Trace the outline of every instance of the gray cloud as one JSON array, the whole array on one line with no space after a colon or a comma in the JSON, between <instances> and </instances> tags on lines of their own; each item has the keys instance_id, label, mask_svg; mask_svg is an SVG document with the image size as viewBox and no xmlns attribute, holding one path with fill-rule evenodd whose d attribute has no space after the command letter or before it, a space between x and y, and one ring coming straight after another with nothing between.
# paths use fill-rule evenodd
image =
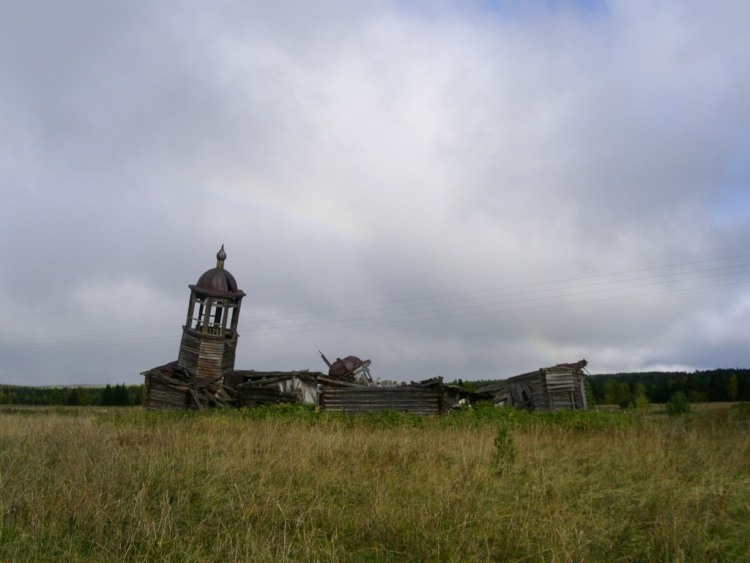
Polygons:
<instances>
[{"instance_id":1,"label":"gray cloud","mask_svg":"<svg viewBox=\"0 0 750 563\"><path fill-rule=\"evenodd\" d=\"M747 364L748 288L748 196L750 125L748 111L747 8L736 4L610 2L595 10L586 3L505 8L481 4L316 4L315 8L277 3L181 3L178 9L136 2L114 8L96 3L29 3L0 8L0 185L3 193L0 226L5 248L0 276L0 381L32 384L139 381L138 372L175 358L190 285L212 265L219 244L226 244L229 267L245 291L238 367L264 369L322 368L317 348L332 356L353 354L372 358L375 375L393 379L498 377L586 356L593 371L739 366Z\"/></svg>"}]
</instances>

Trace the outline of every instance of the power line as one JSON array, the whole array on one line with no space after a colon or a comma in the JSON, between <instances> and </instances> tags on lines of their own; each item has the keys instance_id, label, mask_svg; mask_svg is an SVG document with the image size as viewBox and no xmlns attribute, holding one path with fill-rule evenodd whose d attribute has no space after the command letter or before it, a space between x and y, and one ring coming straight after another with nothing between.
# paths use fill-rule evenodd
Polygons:
<instances>
[{"instance_id":1,"label":"power line","mask_svg":"<svg viewBox=\"0 0 750 563\"><path fill-rule=\"evenodd\" d=\"M736 281L662 291L654 291L625 296L619 295L583 300L532 305L516 306L512 302L503 307L497 307L471 312L459 310L453 313L446 311L438 311L436 315L419 317L405 315L400 318L396 316L371 320L357 319L324 322L284 326L282 330L276 330L272 327L251 331L252 336L265 336L317 331L356 328L371 326L391 325L491 315L514 312L519 312L576 305L580 305L659 295L692 291L743 284L750 284L750 278Z\"/></svg>"},{"instance_id":2,"label":"power line","mask_svg":"<svg viewBox=\"0 0 750 563\"><path fill-rule=\"evenodd\" d=\"M429 302L433 300L443 301L449 298L462 299L478 299L480 295L521 289L525 291L544 291L544 288L537 290L528 289L536 287L553 285L558 288L560 284L570 284L599 279L679 268L750 257L750 253L741 254L714 258L706 260L683 262L630 270L611 272L578 277L557 279L553 280L520 283L516 284L470 291L456 292L437 294L425 297L414 297L352 305L345 305L284 313L279 315L293 317L330 312L340 310L376 308L381 309L392 305L396 307L415 302ZM607 282L594 282L594 285L601 283L618 283L616 280ZM711 269L718 269L734 267L730 265ZM749 267L749 263L734 266ZM666 273L661 276L670 275Z\"/></svg>"},{"instance_id":3,"label":"power line","mask_svg":"<svg viewBox=\"0 0 750 563\"><path fill-rule=\"evenodd\" d=\"M694 282L700 280L746 273L750 273L750 264L699 270L702 275L686 274L666 274L659 278L645 277L606 281L566 287L555 287L525 290L496 296L478 296L473 292L451 295L467 295L467 297L443 300L427 300L415 299L386 302L380 308L374 305L362 306L344 306L315 310L319 314L313 315L309 313L274 314L277 320L291 319L290 327L298 323L292 320L296 317L313 317L319 321L328 317L359 316L365 314L378 314L390 311L397 311L396 316L414 313L442 312L460 308L477 308L506 303L510 304L548 299L554 299L585 294L630 289L668 283ZM243 329L250 322L247 316L243 320ZM445 308L449 305L476 302L472 305L458 305ZM489 290L481 290L483 294Z\"/></svg>"},{"instance_id":4,"label":"power line","mask_svg":"<svg viewBox=\"0 0 750 563\"><path fill-rule=\"evenodd\" d=\"M240 327L240 333L257 337L321 330L402 324L480 316L627 299L750 283L744 274L750 273L750 263L725 263L731 260L748 257L750 253L732 256L609 273L512 285L472 291L448 293L429 296L281 313L275 312L268 318L252 314L243 316ZM140 326L79 329L61 332L4 334L0 336L0 351L139 345L145 343L158 344L175 341L177 322ZM655 286L664 288L654 291L632 293ZM684 271L689 266L705 266Z\"/></svg>"}]
</instances>

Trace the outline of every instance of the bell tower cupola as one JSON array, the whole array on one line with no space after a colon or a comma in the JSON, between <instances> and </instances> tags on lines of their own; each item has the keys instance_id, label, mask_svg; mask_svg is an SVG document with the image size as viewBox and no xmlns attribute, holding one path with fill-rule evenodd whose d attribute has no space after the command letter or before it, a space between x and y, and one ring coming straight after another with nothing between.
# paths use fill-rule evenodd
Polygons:
<instances>
[{"instance_id":1,"label":"bell tower cupola","mask_svg":"<svg viewBox=\"0 0 750 563\"><path fill-rule=\"evenodd\" d=\"M217 379L234 370L235 356L238 337L237 329L241 304L245 293L237 288L236 280L230 272L224 269L226 254L223 244L216 256L217 260L216 267L207 271L200 277L195 285L190 285L190 299L179 352L178 365L189 373L194 379Z\"/></svg>"}]
</instances>

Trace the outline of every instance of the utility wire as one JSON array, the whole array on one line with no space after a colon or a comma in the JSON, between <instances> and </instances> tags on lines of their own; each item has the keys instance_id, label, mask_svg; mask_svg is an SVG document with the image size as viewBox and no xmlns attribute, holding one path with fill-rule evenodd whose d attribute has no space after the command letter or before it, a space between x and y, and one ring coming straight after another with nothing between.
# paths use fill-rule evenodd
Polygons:
<instances>
[{"instance_id":1,"label":"utility wire","mask_svg":"<svg viewBox=\"0 0 750 563\"><path fill-rule=\"evenodd\" d=\"M535 282L464 292L459 292L395 300L280 313L243 315L239 329L240 333L256 337L313 331L420 322L505 313L636 298L750 283L745 274L750 273L750 263L718 264L739 258L749 257L750 253L712 259L573 278ZM138 345L145 343L159 344L174 341L179 322L101 329L81 329L42 333L16 333L0 335L0 351ZM654 291L636 293L632 291L656 286L665 288ZM707 266L683 271L687 266Z\"/></svg>"},{"instance_id":2,"label":"utility wire","mask_svg":"<svg viewBox=\"0 0 750 563\"><path fill-rule=\"evenodd\" d=\"M580 295L601 293L609 291L621 291L669 283L691 282L725 276L750 273L750 264L719 269L708 269L696 271L703 275L672 274L658 278L643 277L592 283L560 288L556 287L520 291L503 295L474 296L457 299L422 301L413 300L387 304L381 307L367 306L342 307L318 310L316 316L309 313L275 314L276 321L288 319L292 321L287 326L294 326L300 321L294 321L295 317L315 318L317 323L322 320L340 317L344 320L349 316L357 316L371 314L381 314L388 311L397 311L396 317L416 313L438 313L463 308L472 309L501 304L510 304L561 298ZM253 321L245 317L242 323L244 329Z\"/></svg>"},{"instance_id":3,"label":"utility wire","mask_svg":"<svg viewBox=\"0 0 750 563\"><path fill-rule=\"evenodd\" d=\"M502 314L502 313L519 312L576 305L580 305L635 298L685 292L743 284L750 284L750 278L741 280L700 286L659 291L644 292L631 295L617 295L597 298L532 305L522 305L511 303L504 307L500 304L494 307L471 312L467 311L457 311L452 313L448 311L438 311L434 315L418 317L416 315L392 316L388 318L379 318L371 320L359 319L335 321L285 326L282 330L274 330L274 326L263 329L257 329L249 335L254 337L338 329L345 328L358 328L368 326L393 325L429 321Z\"/></svg>"},{"instance_id":4,"label":"utility wire","mask_svg":"<svg viewBox=\"0 0 750 563\"><path fill-rule=\"evenodd\" d=\"M551 286L558 288L564 284L578 284L585 281L590 281L590 285L596 285L604 283L623 283L631 280L618 280L594 282L590 280L609 279L609 278L684 267L750 257L750 253L716 258L707 260L684 262L631 270L612 272L579 277L557 279L549 281L528 282L504 286L470 291L439 294L425 297L415 297L353 305L346 305L283 313L284 316L301 316L342 310L375 308L380 310L390 306L399 307L411 303L428 303L432 301L444 301L451 298L458 300L465 299L481 299L481 294L486 294L510 292L514 294L519 290L524 290L520 293L535 291L547 291L544 287L537 289L532 288L543 286ZM735 267L748 268L750 264L741 264L709 268L709 270L718 270ZM681 272L664 272L661 276L677 275ZM647 276L646 279L652 279L656 276ZM691 270L693 272L706 270Z\"/></svg>"}]
</instances>

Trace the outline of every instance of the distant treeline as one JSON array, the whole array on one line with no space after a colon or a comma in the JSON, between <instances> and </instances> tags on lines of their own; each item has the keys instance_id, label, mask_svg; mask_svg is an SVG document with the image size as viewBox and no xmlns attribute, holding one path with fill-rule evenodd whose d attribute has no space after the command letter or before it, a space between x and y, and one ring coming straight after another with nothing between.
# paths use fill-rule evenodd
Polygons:
<instances>
[{"instance_id":1,"label":"distant treeline","mask_svg":"<svg viewBox=\"0 0 750 563\"><path fill-rule=\"evenodd\" d=\"M143 401L143 385L134 385L128 386L123 385L107 385L103 387L41 387L0 385L0 404L29 405L113 406L123 406L140 405Z\"/></svg>"},{"instance_id":2,"label":"distant treeline","mask_svg":"<svg viewBox=\"0 0 750 563\"><path fill-rule=\"evenodd\" d=\"M678 391L684 393L691 402L715 402L750 401L750 369L716 369L707 371L685 372L642 372L592 375L589 381L594 400L599 404L618 404L622 406L631 403L636 396L644 393L651 403L665 403Z\"/></svg>"},{"instance_id":3,"label":"distant treeline","mask_svg":"<svg viewBox=\"0 0 750 563\"><path fill-rule=\"evenodd\" d=\"M624 406L632 404L640 396L653 403L667 403L676 392L681 392L692 402L719 402L750 401L750 369L735 368L691 372L637 372L593 375L588 378L591 399L597 404L614 404ZM98 387L39 387L0 385L0 404L30 405L121 406L141 405L143 401L144 385L122 385ZM452 382L473 391L487 384L495 383L500 380L465 381L460 379Z\"/></svg>"}]
</instances>

